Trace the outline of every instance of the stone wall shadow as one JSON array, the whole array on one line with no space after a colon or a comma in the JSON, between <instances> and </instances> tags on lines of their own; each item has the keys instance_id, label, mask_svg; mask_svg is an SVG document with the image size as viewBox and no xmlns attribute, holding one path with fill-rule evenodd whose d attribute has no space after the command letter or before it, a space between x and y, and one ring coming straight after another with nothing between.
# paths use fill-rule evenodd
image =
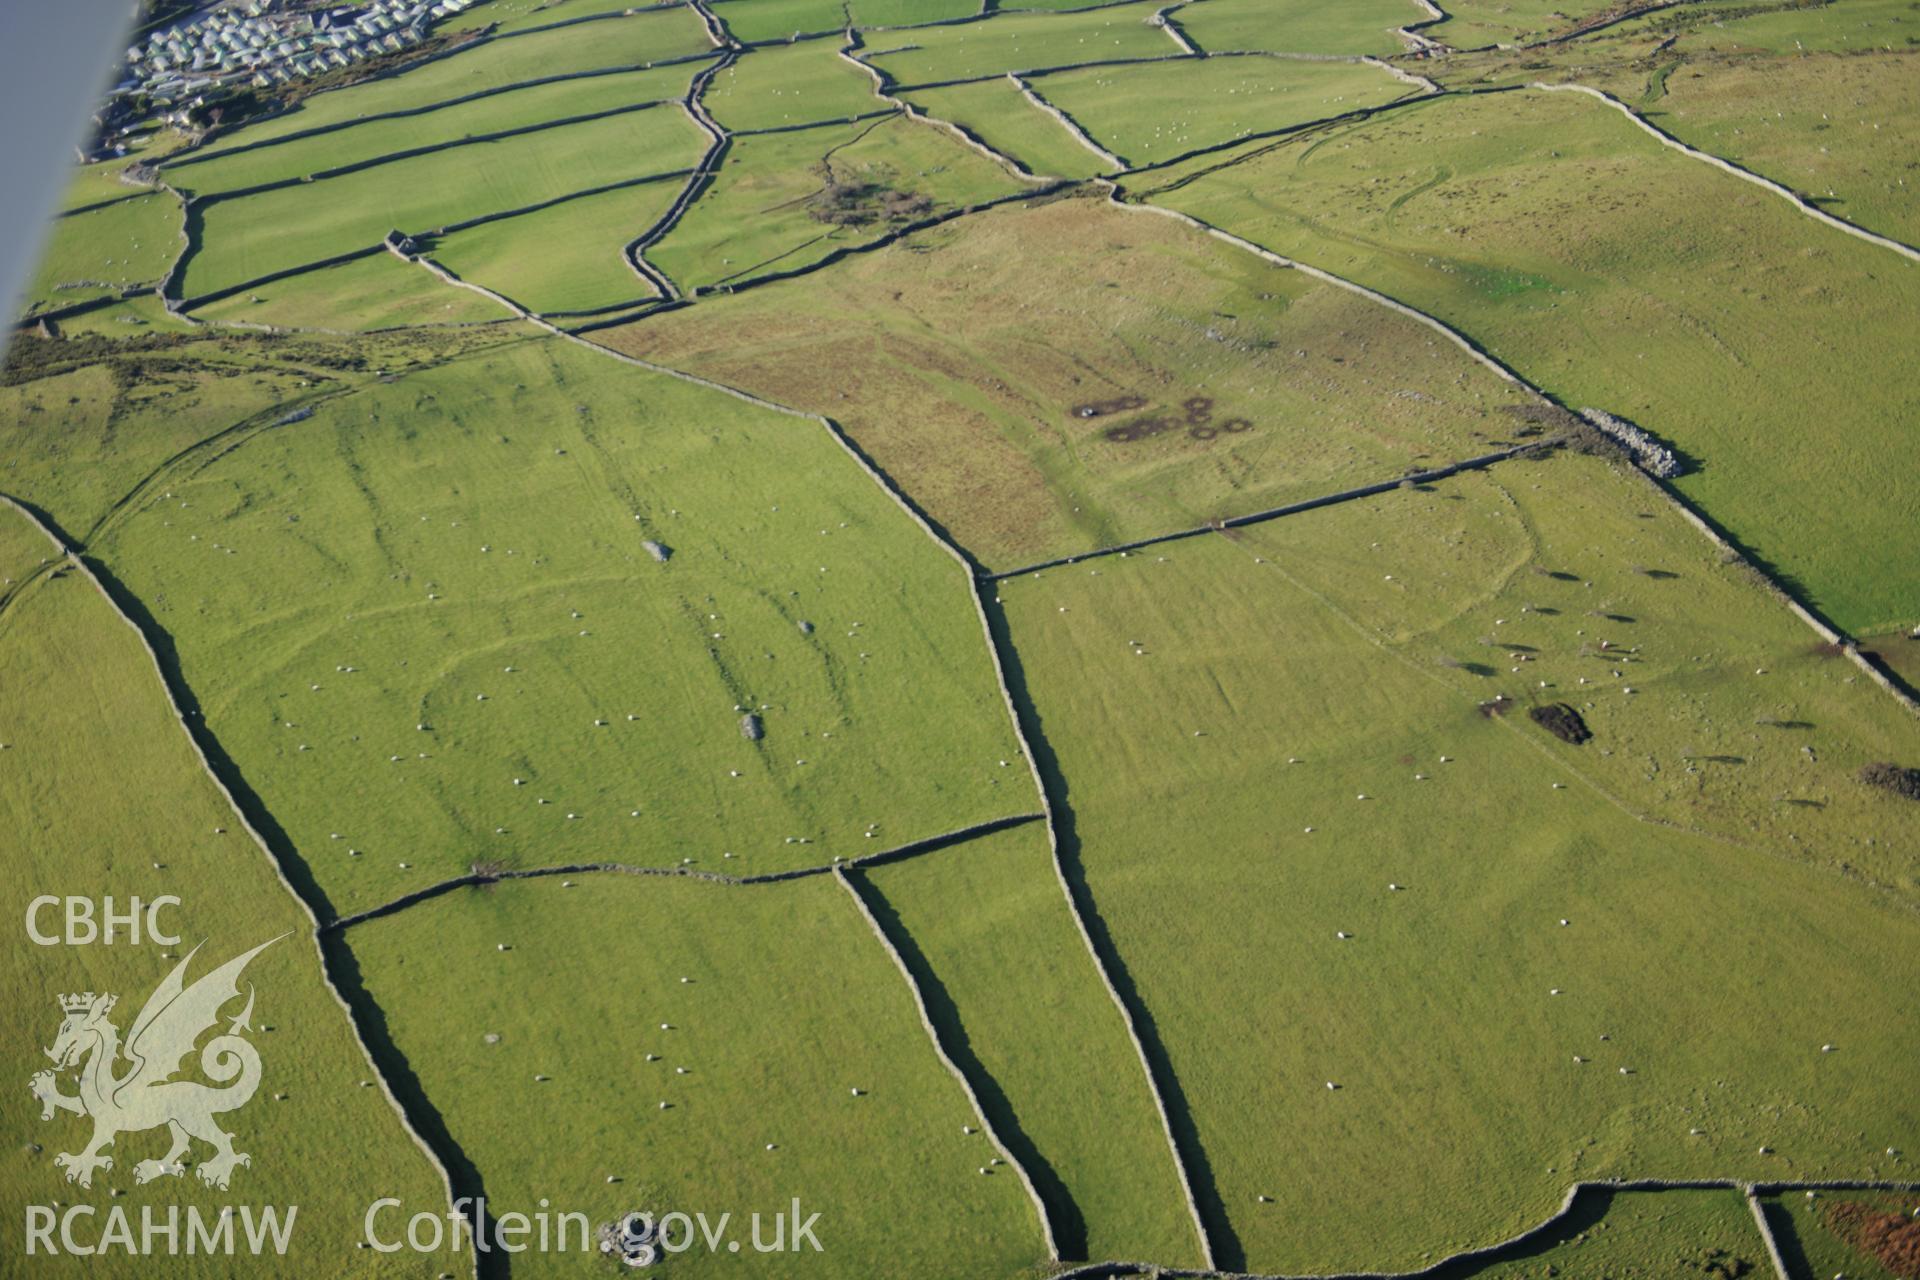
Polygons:
<instances>
[{"instance_id":1,"label":"stone wall shadow","mask_svg":"<svg viewBox=\"0 0 1920 1280\"><path fill-rule=\"evenodd\" d=\"M1243 1271L1246 1255L1220 1194L1190 1106L1155 1022L1130 974L1097 907L1086 878L1069 786L1043 733L1019 652L1013 643L1003 610L983 591L981 600L1015 705L1020 728L1032 750L1052 812L1062 869L1095 951L1133 1021L1167 1111L1169 1122L1211 1246L1215 1265L1220 1271Z\"/></svg>"}]
</instances>

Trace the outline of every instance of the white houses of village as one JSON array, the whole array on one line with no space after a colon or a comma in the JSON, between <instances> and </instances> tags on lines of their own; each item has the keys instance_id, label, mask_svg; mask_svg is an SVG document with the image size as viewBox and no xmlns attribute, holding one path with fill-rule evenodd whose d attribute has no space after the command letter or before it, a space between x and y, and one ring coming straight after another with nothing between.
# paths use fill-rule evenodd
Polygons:
<instances>
[{"instance_id":1,"label":"white houses of village","mask_svg":"<svg viewBox=\"0 0 1920 1280\"><path fill-rule=\"evenodd\" d=\"M320 74L420 43L434 23L470 8L476 0L372 0L364 5L295 10L280 0L249 0L204 11L187 21L154 33L125 52L126 75L112 93L116 96L144 93L161 107L187 103L210 88L249 84L262 88Z\"/></svg>"}]
</instances>

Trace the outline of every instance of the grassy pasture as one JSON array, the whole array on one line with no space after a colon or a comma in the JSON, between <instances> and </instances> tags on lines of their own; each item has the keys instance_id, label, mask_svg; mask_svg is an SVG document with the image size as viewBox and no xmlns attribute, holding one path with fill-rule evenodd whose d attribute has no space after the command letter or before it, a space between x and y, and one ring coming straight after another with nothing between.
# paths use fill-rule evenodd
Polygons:
<instances>
[{"instance_id":1,"label":"grassy pasture","mask_svg":"<svg viewBox=\"0 0 1920 1280\"><path fill-rule=\"evenodd\" d=\"M382 1193L444 1206L444 1187L378 1089L360 1087L371 1074L342 1011L322 982L306 919L199 767L137 640L85 578L71 571L35 582L0 615L0 847L8 869L7 908L15 923L0 958L8 991L4 1029L18 1051L20 1081L0 1101L0 1121L13 1136L0 1193L15 1214L23 1204L89 1203L103 1216L110 1204L194 1207L210 1222L225 1202L300 1207L288 1257L141 1257L109 1248L99 1257L32 1260L35 1274L192 1277L301 1274L418 1275L418 1260L354 1250L367 1201ZM158 945L37 946L21 927L30 899L41 894L145 899L172 893L183 901L160 917L190 947L205 943L190 978L280 933L291 933L248 965L244 980L258 987L251 1038L264 1064L259 1093L224 1120L253 1164L235 1171L229 1193L203 1187L193 1172L134 1188L134 1165L165 1152L164 1132L125 1132L109 1148L115 1162L84 1191L65 1181L53 1155L82 1149L89 1126L71 1114L44 1123L25 1082L60 1023L57 994L91 990L120 995L113 1020L125 1034L145 999L173 966ZM25 522L6 511L4 541L11 551ZM197 1142L189 1159L198 1164L208 1149ZM41 922L57 930L54 911Z\"/></svg>"},{"instance_id":2,"label":"grassy pasture","mask_svg":"<svg viewBox=\"0 0 1920 1280\"><path fill-rule=\"evenodd\" d=\"M1839 625L1865 633L1911 622L1920 576L1893 533L1920 519L1920 497L1882 462L1913 439L1914 388L1876 372L1899 364L1898 337L1920 322L1919 266L1809 220L1779 198L1660 145L1607 106L1577 94L1518 93L1434 101L1349 128L1250 152L1244 162L1210 173L1176 167L1152 197L1441 316L1570 405L1596 405L1633 419L1688 453L1697 465L1677 487L1780 570Z\"/></svg>"},{"instance_id":3,"label":"grassy pasture","mask_svg":"<svg viewBox=\"0 0 1920 1280\"><path fill-rule=\"evenodd\" d=\"M1920 639L1905 631L1863 638L1861 647L1875 654L1911 688L1920 688Z\"/></svg>"},{"instance_id":4,"label":"grassy pasture","mask_svg":"<svg viewBox=\"0 0 1920 1280\"><path fill-rule=\"evenodd\" d=\"M1907 169L1920 146L1920 82L1910 55L1854 55L1742 61L1734 64L1684 64L1664 79L1664 95L1642 106L1656 123L1697 148L1727 158L1798 191L1830 213L1910 244L1920 241L1920 183Z\"/></svg>"},{"instance_id":5,"label":"grassy pasture","mask_svg":"<svg viewBox=\"0 0 1920 1280\"><path fill-rule=\"evenodd\" d=\"M611 345L834 417L979 560L997 570L1268 508L1482 452L1512 424L1492 409L1516 397L1511 388L1422 328L1346 291L1314 282L1168 220L1081 198L991 212L834 266L826 272L655 317L598 336ZM1215 420L1249 419L1252 430L1197 439L1184 421L1187 400L1211 397ZM1075 407L1132 394L1147 401L1144 410L1077 418ZM1106 433L1156 414L1176 429L1115 442Z\"/></svg>"},{"instance_id":6,"label":"grassy pasture","mask_svg":"<svg viewBox=\"0 0 1920 1280\"><path fill-rule=\"evenodd\" d=\"M382 252L351 261L283 278L219 300L195 312L203 319L216 322L245 322L295 328L320 328L348 331L431 325L476 324L507 319L511 313L481 295L448 286L420 267Z\"/></svg>"},{"instance_id":7,"label":"grassy pasture","mask_svg":"<svg viewBox=\"0 0 1920 1280\"><path fill-rule=\"evenodd\" d=\"M540 85L422 114L374 121L331 133L182 164L168 170L168 181L185 190L201 194L222 192L300 177L400 152L509 129L534 126L546 121L593 114L639 103L680 99L685 95L695 67L689 63L672 66Z\"/></svg>"},{"instance_id":8,"label":"grassy pasture","mask_svg":"<svg viewBox=\"0 0 1920 1280\"><path fill-rule=\"evenodd\" d=\"M343 915L492 862L530 868L600 860L751 875L860 855L1035 807L957 568L835 446L821 427L627 367L570 343L542 339L493 350L323 404L310 420L253 436L115 525L101 552L173 636L208 720ZM764 737L748 741L736 706L760 716ZM672 551L663 565L641 546L650 537Z\"/></svg>"},{"instance_id":9,"label":"grassy pasture","mask_svg":"<svg viewBox=\"0 0 1920 1280\"><path fill-rule=\"evenodd\" d=\"M1479 715L1472 695L1385 648L1291 575L1295 562L1258 531L1243 539L1209 538L1001 583L1000 599L1040 730L1058 764L1091 896L1162 1039L1212 1176L1213 1203L1249 1269L1284 1273L1403 1269L1541 1221L1573 1180L1612 1176L1899 1176L1884 1147L1907 1148L1920 1130L1920 1111L1894 1082L1920 1042L1920 1024L1862 995L1915 981L1920 925L1904 902L1755 840L1746 846L1632 818L1519 721Z\"/></svg>"},{"instance_id":10,"label":"grassy pasture","mask_svg":"<svg viewBox=\"0 0 1920 1280\"><path fill-rule=\"evenodd\" d=\"M1233 50L1300 53L1372 55L1385 56L1404 52L1405 45L1394 30L1428 15L1411 0L1350 0L1334 7L1303 0L1208 0L1176 10L1172 18L1198 48L1209 53Z\"/></svg>"},{"instance_id":11,"label":"grassy pasture","mask_svg":"<svg viewBox=\"0 0 1920 1280\"><path fill-rule=\"evenodd\" d=\"M963 17L980 12L971 0L850 0L856 21L864 27L902 27Z\"/></svg>"},{"instance_id":12,"label":"grassy pasture","mask_svg":"<svg viewBox=\"0 0 1920 1280\"><path fill-rule=\"evenodd\" d=\"M625 15L629 9L647 8L658 0L642 0L637 4L632 0L545 0L527 5L522 12L505 12L500 16L498 29L503 32L513 32L594 18L605 18L606 22L630 21L636 18L652 18L654 13L642 13L625 16L606 17L606 15ZM596 23L589 23L584 29L587 33L600 34L606 28Z\"/></svg>"},{"instance_id":13,"label":"grassy pasture","mask_svg":"<svg viewBox=\"0 0 1920 1280\"><path fill-rule=\"evenodd\" d=\"M739 131L781 127L846 118L887 108L887 104L875 95L872 77L839 56L840 42L832 38L754 50L717 74L708 86L703 100L713 116L726 130Z\"/></svg>"},{"instance_id":14,"label":"grassy pasture","mask_svg":"<svg viewBox=\"0 0 1920 1280\"><path fill-rule=\"evenodd\" d=\"M210 204L205 210L200 250L188 260L183 289L188 298L378 242L393 228L417 234L482 214L504 211L627 178L687 167L700 155L705 137L677 107L664 106L390 163L309 186L305 184Z\"/></svg>"},{"instance_id":15,"label":"grassy pasture","mask_svg":"<svg viewBox=\"0 0 1920 1280\"><path fill-rule=\"evenodd\" d=\"M69 336L98 334L118 338L125 338L147 332L187 333L193 329L192 323L167 312L158 298L151 294L144 294L59 321L60 330Z\"/></svg>"},{"instance_id":16,"label":"grassy pasture","mask_svg":"<svg viewBox=\"0 0 1920 1280\"><path fill-rule=\"evenodd\" d=\"M1237 140L1253 132L1286 127L1392 101L1411 88L1373 65L1339 62L1319 62L1251 56L1214 58L1066 71L1035 79L1036 92L1078 122L1102 146L1133 165L1164 161L1201 148Z\"/></svg>"},{"instance_id":17,"label":"grassy pasture","mask_svg":"<svg viewBox=\"0 0 1920 1280\"><path fill-rule=\"evenodd\" d=\"M1745 6L1713 6L1711 21L1690 22L1677 47L1684 52L1855 53L1909 51L1920 36L1920 17L1908 0L1836 0L1833 4L1752 12Z\"/></svg>"},{"instance_id":18,"label":"grassy pasture","mask_svg":"<svg viewBox=\"0 0 1920 1280\"><path fill-rule=\"evenodd\" d=\"M1660 1280L1675 1276L1765 1276L1771 1265L1744 1196L1735 1190L1674 1190L1655 1192L1624 1192L1611 1195L1596 1221L1581 1217L1576 1235L1529 1252L1529 1256L1457 1273L1478 1280L1534 1280L1550 1276L1566 1280Z\"/></svg>"},{"instance_id":19,"label":"grassy pasture","mask_svg":"<svg viewBox=\"0 0 1920 1280\"><path fill-rule=\"evenodd\" d=\"M22 585L29 574L59 558L54 548L29 522L8 511L6 520L0 522L0 601L13 595L15 588ZM0 604L0 613L4 613L5 604Z\"/></svg>"},{"instance_id":20,"label":"grassy pasture","mask_svg":"<svg viewBox=\"0 0 1920 1280\"><path fill-rule=\"evenodd\" d=\"M710 7L737 40L747 43L786 40L796 34L837 33L844 29L846 10L842 0L721 0Z\"/></svg>"},{"instance_id":21,"label":"grassy pasture","mask_svg":"<svg viewBox=\"0 0 1920 1280\"><path fill-rule=\"evenodd\" d=\"M751 136L735 140L714 182L667 236L647 252L650 261L686 288L709 286L808 264L842 246L871 240L889 231L892 221L879 214L867 225L841 225L812 216L813 201L825 193L829 180L846 187L908 193L929 198L930 204L915 217L1021 190L1021 184L1006 170L934 126L898 117L789 133Z\"/></svg>"},{"instance_id":22,"label":"grassy pasture","mask_svg":"<svg viewBox=\"0 0 1920 1280\"><path fill-rule=\"evenodd\" d=\"M294 111L245 127L222 139L216 146L253 142L396 110L411 109L530 80L615 67L631 67L712 50L703 25L691 8L678 7L624 19L590 23L486 42L447 57L428 62L400 74L316 94L302 101Z\"/></svg>"},{"instance_id":23,"label":"grassy pasture","mask_svg":"<svg viewBox=\"0 0 1920 1280\"><path fill-rule=\"evenodd\" d=\"M795 35L844 31L849 14L857 27L901 27L971 16L981 11L977 0L719 0L711 6L715 15L724 21L737 39L749 43L788 40Z\"/></svg>"},{"instance_id":24,"label":"grassy pasture","mask_svg":"<svg viewBox=\"0 0 1920 1280\"><path fill-rule=\"evenodd\" d=\"M130 164L141 161L155 161L184 143L184 137L172 128L156 127L127 140L128 153L122 156L74 166L67 173L67 179L62 189L61 206L63 211L134 196L147 189L123 182L120 175Z\"/></svg>"},{"instance_id":25,"label":"grassy pasture","mask_svg":"<svg viewBox=\"0 0 1920 1280\"><path fill-rule=\"evenodd\" d=\"M171 196L158 192L55 219L47 229L37 270L29 281L21 310L31 314L118 292L135 285L155 283L163 277L182 247L180 203Z\"/></svg>"},{"instance_id":26,"label":"grassy pasture","mask_svg":"<svg viewBox=\"0 0 1920 1280\"><path fill-rule=\"evenodd\" d=\"M589 310L653 296L651 287L634 272L623 258L623 247L668 210L685 180L674 178L571 200L550 208L486 224L439 238L429 251L433 258L463 278L499 291L536 312Z\"/></svg>"},{"instance_id":27,"label":"grassy pasture","mask_svg":"<svg viewBox=\"0 0 1920 1280\"><path fill-rule=\"evenodd\" d=\"M1743 566L1729 564L1638 475L1588 458L1519 462L1250 529L1248 539L1301 586L1328 601L1374 640L1475 702L1503 695L1520 705L1564 701L1578 709L1595 736L1586 746L1563 746L1529 724L1523 727L1564 764L1641 814L1729 839L1754 843L1879 883L1920 902L1920 850L1913 846L1913 804L1860 786L1854 775L1868 761L1920 756L1920 729L1914 718L1756 584Z\"/></svg>"},{"instance_id":28,"label":"grassy pasture","mask_svg":"<svg viewBox=\"0 0 1920 1280\"><path fill-rule=\"evenodd\" d=\"M569 888L552 878L449 896L356 928L347 937L402 1049L483 1176L492 1207L532 1212L542 1197L601 1224L633 1209L731 1214L740 1253L693 1251L669 1260L675 1274L859 1277L887 1274L953 1278L1016 1274L1044 1257L1038 1223L1016 1177L1003 1168L981 1177L992 1153L961 1091L937 1060L903 981L844 890L830 877L742 889L666 878L590 877ZM785 1211L794 1196L818 1221L820 1249L759 1257L748 1244L749 1214ZM578 1257L521 1255L515 1275L578 1275Z\"/></svg>"},{"instance_id":29,"label":"grassy pasture","mask_svg":"<svg viewBox=\"0 0 1920 1280\"><path fill-rule=\"evenodd\" d=\"M1171 36L1149 22L1159 6L1150 1L1135 5L1119 5L1067 14L1007 12L977 22L870 36L866 42L866 58L902 85L982 77L1002 73L1106 59L1161 57L1181 52Z\"/></svg>"},{"instance_id":30,"label":"grassy pasture","mask_svg":"<svg viewBox=\"0 0 1920 1280\"><path fill-rule=\"evenodd\" d=\"M109 347L62 360L68 347L51 344L13 352L16 379L0 390L0 489L40 507L74 538L83 538L123 497L176 453L279 405L293 405L344 385L345 371L303 360L296 349L281 357L277 343L204 339L146 352ZM29 376L26 359L46 359L45 376Z\"/></svg>"},{"instance_id":31,"label":"grassy pasture","mask_svg":"<svg viewBox=\"0 0 1920 1280\"><path fill-rule=\"evenodd\" d=\"M1050 1201L1073 1205L1055 1221L1080 1224L1060 1233L1084 1238L1084 1249L1070 1255L1092 1259L1148 1259L1168 1265L1196 1265L1200 1257L1176 1172L1135 1051L1080 937L1054 873L1044 828L1031 824L918 858L859 872L885 904L875 912L909 940L912 965L947 1042L966 1045L1004 1099L1004 1107L983 1100L1003 1140L1028 1139L1014 1148Z\"/></svg>"},{"instance_id":32,"label":"grassy pasture","mask_svg":"<svg viewBox=\"0 0 1920 1280\"><path fill-rule=\"evenodd\" d=\"M1003 77L911 92L906 99L930 116L957 124L994 149L1014 159L1036 174L1074 178L1089 178L1106 171L1103 162L1053 119L1033 105L1015 84Z\"/></svg>"},{"instance_id":33,"label":"grassy pasture","mask_svg":"<svg viewBox=\"0 0 1920 1280\"><path fill-rule=\"evenodd\" d=\"M1423 35L1461 49L1476 49L1491 45L1525 44L1570 30L1581 23L1619 8L1615 0L1465 0L1442 7L1448 16L1446 20L1422 30Z\"/></svg>"},{"instance_id":34,"label":"grassy pasture","mask_svg":"<svg viewBox=\"0 0 1920 1280\"><path fill-rule=\"evenodd\" d=\"M1904 1280L1877 1255L1861 1246L1855 1214L1912 1216L1912 1197L1890 1194L1821 1192L1810 1198L1804 1192L1786 1191L1762 1198L1791 1273L1817 1278L1844 1276L1851 1280Z\"/></svg>"}]
</instances>

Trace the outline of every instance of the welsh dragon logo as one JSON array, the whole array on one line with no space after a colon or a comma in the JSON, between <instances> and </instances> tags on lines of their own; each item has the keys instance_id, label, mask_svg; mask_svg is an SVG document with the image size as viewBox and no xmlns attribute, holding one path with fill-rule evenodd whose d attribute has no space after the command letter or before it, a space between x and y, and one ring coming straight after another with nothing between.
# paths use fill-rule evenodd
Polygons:
<instances>
[{"instance_id":1,"label":"welsh dragon logo","mask_svg":"<svg viewBox=\"0 0 1920 1280\"><path fill-rule=\"evenodd\" d=\"M235 1167L252 1162L214 1118L247 1104L258 1088L262 1068L257 1050L239 1033L249 1031L255 996L249 984L245 1007L199 1051L200 1071L223 1088L175 1077L205 1031L217 1025L221 1009L239 996L238 979L246 964L278 937L241 955L187 985L184 976L199 946L182 959L146 1001L122 1043L119 1030L108 1018L119 997L91 992L59 997L65 1016L53 1046L44 1051L56 1067L36 1073L28 1084L43 1106L43 1121L64 1110L93 1119L93 1136L82 1151L54 1156L68 1181L89 1188L96 1169L111 1170L114 1160L101 1152L120 1134L167 1126L172 1143L162 1158L142 1160L135 1167L136 1184L183 1173L192 1138L210 1144L215 1152L197 1166L197 1176L209 1186L226 1190ZM57 1074L79 1067L77 1095L61 1094Z\"/></svg>"}]
</instances>

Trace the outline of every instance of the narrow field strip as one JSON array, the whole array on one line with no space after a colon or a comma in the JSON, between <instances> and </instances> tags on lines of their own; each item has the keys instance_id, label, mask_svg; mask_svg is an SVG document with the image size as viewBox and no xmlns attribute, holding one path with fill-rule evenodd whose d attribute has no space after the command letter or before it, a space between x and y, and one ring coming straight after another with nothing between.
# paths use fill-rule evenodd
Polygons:
<instances>
[{"instance_id":1,"label":"narrow field strip","mask_svg":"<svg viewBox=\"0 0 1920 1280\"><path fill-rule=\"evenodd\" d=\"M415 106L396 108L224 147L206 150L194 149L159 163L162 170L188 169L199 164L319 137L369 124L424 115L509 93L548 85L638 72L711 59L714 53L702 53L634 64L610 66L528 79Z\"/></svg>"},{"instance_id":2,"label":"narrow field strip","mask_svg":"<svg viewBox=\"0 0 1920 1280\"><path fill-rule=\"evenodd\" d=\"M714 78L738 58L738 48L703 3L695 5L716 41L725 49L720 59L694 78L680 105L690 121L707 134L711 142L672 205L653 225L645 229L625 246L623 254L637 272L653 283L663 298L673 301L683 296L677 283L646 259L646 250L664 239L711 184L730 146L730 136L705 108L700 99Z\"/></svg>"},{"instance_id":3,"label":"narrow field strip","mask_svg":"<svg viewBox=\"0 0 1920 1280\"><path fill-rule=\"evenodd\" d=\"M1036 174L1011 156L998 151L975 134L955 123L927 114L911 103L888 92L888 82L885 76L858 56L859 37L857 31L849 33L849 43L838 51L839 57L866 74L871 79L874 96L911 120L943 130L957 141L997 164L1023 182L1046 182L1054 179Z\"/></svg>"},{"instance_id":4,"label":"narrow field strip","mask_svg":"<svg viewBox=\"0 0 1920 1280\"><path fill-rule=\"evenodd\" d=\"M1127 169L1127 162L1100 145L1075 121L1040 95L1020 73L1008 72L1006 78L1016 86L1029 103L1056 121L1072 139L1113 171L1119 172Z\"/></svg>"},{"instance_id":5,"label":"narrow field strip","mask_svg":"<svg viewBox=\"0 0 1920 1280\"><path fill-rule=\"evenodd\" d=\"M925 1035L943 1065L963 1091L986 1136L1003 1161L1015 1171L1032 1206L1045 1243L1048 1260L1056 1263L1061 1259L1053 1223L1029 1173L1002 1140L982 1106L973 1084L955 1063L929 1016L925 997L902 956L875 916L865 895L843 868L835 867L832 874L853 900L875 938L886 952L911 993Z\"/></svg>"}]
</instances>

